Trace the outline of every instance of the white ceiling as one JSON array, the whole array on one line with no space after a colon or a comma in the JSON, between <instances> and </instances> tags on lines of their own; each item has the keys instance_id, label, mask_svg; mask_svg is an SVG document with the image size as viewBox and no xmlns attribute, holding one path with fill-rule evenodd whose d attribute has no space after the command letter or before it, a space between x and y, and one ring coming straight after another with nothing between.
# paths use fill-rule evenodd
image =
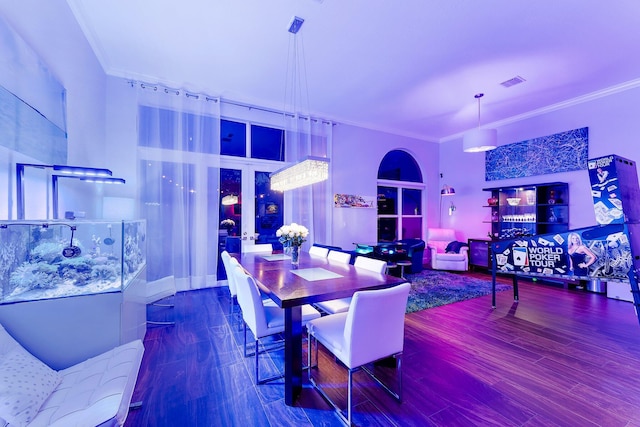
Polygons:
<instances>
[{"instance_id":1,"label":"white ceiling","mask_svg":"<svg viewBox=\"0 0 640 427\"><path fill-rule=\"evenodd\" d=\"M477 125L477 105L474 94L482 91L482 124L495 124L560 103L565 103L640 84L640 0L212 0L67 0L72 10L107 74L201 92L231 100L280 110L293 108L285 103L289 53L292 36L286 31L293 15L306 19L297 38L304 51L308 97L296 102L299 111L342 122L429 140L445 140ZM506 89L500 83L519 75L527 81Z\"/></svg>"}]
</instances>

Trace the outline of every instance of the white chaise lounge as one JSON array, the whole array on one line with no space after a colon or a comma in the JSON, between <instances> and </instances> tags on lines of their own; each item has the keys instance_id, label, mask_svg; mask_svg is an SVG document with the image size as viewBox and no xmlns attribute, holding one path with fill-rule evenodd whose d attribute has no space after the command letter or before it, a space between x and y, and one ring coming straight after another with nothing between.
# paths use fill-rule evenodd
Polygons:
<instances>
[{"instance_id":1,"label":"white chaise lounge","mask_svg":"<svg viewBox=\"0 0 640 427\"><path fill-rule=\"evenodd\" d=\"M60 427L81 426L85 427L98 426L103 427L122 426L126 418L144 351L142 341L138 340L125 344L65 369L58 371L52 369L28 352L0 324L0 426L19 426L38 427L51 426Z\"/></svg>"}]
</instances>

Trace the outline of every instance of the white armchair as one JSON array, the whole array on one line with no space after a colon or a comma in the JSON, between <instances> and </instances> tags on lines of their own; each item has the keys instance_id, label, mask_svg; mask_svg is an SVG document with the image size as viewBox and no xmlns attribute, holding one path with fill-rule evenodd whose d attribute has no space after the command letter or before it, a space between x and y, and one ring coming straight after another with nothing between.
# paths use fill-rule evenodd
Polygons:
<instances>
[{"instance_id":1,"label":"white armchair","mask_svg":"<svg viewBox=\"0 0 640 427\"><path fill-rule=\"evenodd\" d=\"M450 242L456 241L455 231L453 229L435 228L428 228L428 235L427 244L431 257L431 268L437 270L468 271L468 246L463 246L460 248L459 253L446 253L446 249Z\"/></svg>"}]
</instances>

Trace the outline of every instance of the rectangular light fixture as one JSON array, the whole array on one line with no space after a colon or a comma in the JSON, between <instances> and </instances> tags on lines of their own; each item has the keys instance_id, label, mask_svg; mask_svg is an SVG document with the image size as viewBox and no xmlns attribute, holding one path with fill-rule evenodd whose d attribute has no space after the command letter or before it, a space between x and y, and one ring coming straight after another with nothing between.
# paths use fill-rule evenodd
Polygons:
<instances>
[{"instance_id":1,"label":"rectangular light fixture","mask_svg":"<svg viewBox=\"0 0 640 427\"><path fill-rule=\"evenodd\" d=\"M108 169L61 165L29 164L31 163L16 163L16 187L17 209L17 219L25 219L24 180L24 172L27 167L39 169L52 169L62 175L59 176L72 177L76 177L97 176L108 177L112 176L112 171Z\"/></svg>"},{"instance_id":2,"label":"rectangular light fixture","mask_svg":"<svg viewBox=\"0 0 640 427\"><path fill-rule=\"evenodd\" d=\"M81 181L97 183L112 184L125 184L126 182L125 180L121 178L103 177L81 177L79 178Z\"/></svg>"},{"instance_id":3,"label":"rectangular light fixture","mask_svg":"<svg viewBox=\"0 0 640 427\"><path fill-rule=\"evenodd\" d=\"M269 175L270 179L271 189L277 191L285 191L317 183L328 179L329 159L325 158L315 157L309 157L291 166L279 170Z\"/></svg>"},{"instance_id":4,"label":"rectangular light fixture","mask_svg":"<svg viewBox=\"0 0 640 427\"><path fill-rule=\"evenodd\" d=\"M103 177L112 176L112 171L108 169L97 168L83 167L74 166L58 165L53 165L53 170L58 173L66 175L85 176L101 176Z\"/></svg>"}]
</instances>

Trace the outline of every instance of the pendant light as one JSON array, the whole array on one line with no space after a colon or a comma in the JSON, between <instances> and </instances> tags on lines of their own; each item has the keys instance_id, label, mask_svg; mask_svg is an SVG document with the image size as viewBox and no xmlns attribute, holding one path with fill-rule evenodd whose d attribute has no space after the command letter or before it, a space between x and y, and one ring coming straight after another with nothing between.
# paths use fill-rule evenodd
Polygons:
<instances>
[{"instance_id":1,"label":"pendant light","mask_svg":"<svg viewBox=\"0 0 640 427\"><path fill-rule=\"evenodd\" d=\"M464 152L479 152L492 150L497 147L497 129L480 129L480 100L484 95L483 93L479 93L474 96L478 103L478 128L467 132L463 136L463 148Z\"/></svg>"},{"instance_id":2,"label":"pendant light","mask_svg":"<svg viewBox=\"0 0 640 427\"><path fill-rule=\"evenodd\" d=\"M307 186L327 180L329 172L329 159L309 156L270 174L270 188L275 191L285 191ZM289 25L288 31L291 35L290 39L293 43L293 49L290 49L287 65L287 77L292 77L290 94L291 98L292 112L287 114L288 82L285 91L285 99L284 118L288 115L293 118L298 117L297 104L299 96L301 107L304 103L302 98L306 95L306 106L309 111L309 105L306 72L306 65L304 61L304 49L301 39L298 39L298 34L304 22L303 18L294 16ZM298 86L305 86L303 92Z\"/></svg>"}]
</instances>

